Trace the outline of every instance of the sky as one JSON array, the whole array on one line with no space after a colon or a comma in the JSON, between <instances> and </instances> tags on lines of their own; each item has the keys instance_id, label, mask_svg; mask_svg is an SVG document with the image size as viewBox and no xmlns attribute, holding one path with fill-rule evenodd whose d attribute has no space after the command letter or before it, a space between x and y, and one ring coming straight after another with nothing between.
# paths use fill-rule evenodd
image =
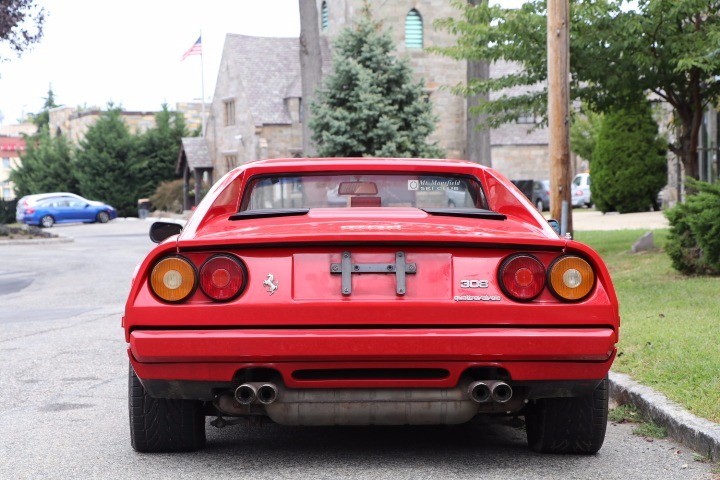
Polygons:
<instances>
[{"instance_id":1,"label":"sky","mask_svg":"<svg viewBox=\"0 0 720 480\"><path fill-rule=\"evenodd\" d=\"M110 101L129 111L156 111L166 102L173 110L177 102L199 100L204 95L206 101L212 98L225 36L229 33L278 37L298 37L299 29L298 0L35 0L48 12L42 40L19 58L12 55L10 60L0 63L0 125L14 124L25 114L40 112L49 88L53 90L57 104L74 107L81 106L105 108ZM200 56L191 56L181 61L182 54L191 47L201 33L203 47L202 70ZM502 0L497 3L515 6L523 0Z\"/></svg>"}]
</instances>

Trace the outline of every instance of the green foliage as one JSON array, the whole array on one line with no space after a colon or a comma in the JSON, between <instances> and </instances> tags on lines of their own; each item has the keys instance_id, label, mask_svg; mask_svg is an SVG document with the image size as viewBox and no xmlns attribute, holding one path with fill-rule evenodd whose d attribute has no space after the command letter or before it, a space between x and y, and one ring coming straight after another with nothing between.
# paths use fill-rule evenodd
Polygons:
<instances>
[{"instance_id":1,"label":"green foliage","mask_svg":"<svg viewBox=\"0 0 720 480\"><path fill-rule=\"evenodd\" d=\"M33 124L35 124L39 131L44 128L48 128L49 124L49 110L59 106L55 101L55 96L53 91L51 87L48 90L47 97L44 98L43 110L37 114L29 114L29 117Z\"/></svg>"},{"instance_id":2,"label":"green foliage","mask_svg":"<svg viewBox=\"0 0 720 480\"><path fill-rule=\"evenodd\" d=\"M4 224L13 223L16 221L15 214L16 216L16 208L18 199L7 201L1 198L0 199L0 225Z\"/></svg>"},{"instance_id":3,"label":"green foliage","mask_svg":"<svg viewBox=\"0 0 720 480\"><path fill-rule=\"evenodd\" d=\"M40 40L42 36L46 12L43 7L37 7L34 0L2 0L0 3L0 45L5 44L18 55ZM0 62L4 59L0 56Z\"/></svg>"},{"instance_id":4,"label":"green foliage","mask_svg":"<svg viewBox=\"0 0 720 480\"><path fill-rule=\"evenodd\" d=\"M693 121L695 113L720 95L720 56L716 53L720 42L720 3L702 0L570 0L570 100L584 100L592 110L603 112L615 110L651 91L666 101L674 108L678 126L677 141L670 147L681 156L689 176L696 176L695 145L690 139L698 132L699 123ZM457 45L435 50L456 59L514 62L521 70L486 80L478 80L456 87L456 92L466 95L496 92L490 101L481 103L473 113L488 114L487 123L492 127L516 120L520 115L531 112L546 119L547 42L546 0L530 0L517 9L506 9L487 1L475 6L464 0L454 0L461 16L439 21L437 25L458 36ZM521 92L515 96L507 94L508 87Z\"/></svg>"},{"instance_id":5,"label":"green foliage","mask_svg":"<svg viewBox=\"0 0 720 480\"><path fill-rule=\"evenodd\" d=\"M593 158L591 192L596 207L603 212L616 211L623 213L645 211L656 204L657 194L666 183L667 176L666 143L658 134L658 126L652 117L652 113L648 102L640 101L607 114L601 123Z\"/></svg>"},{"instance_id":6,"label":"green foliage","mask_svg":"<svg viewBox=\"0 0 720 480\"><path fill-rule=\"evenodd\" d=\"M666 250L671 259L674 268L684 274L713 275L720 275L720 208L720 183L711 184L690 179L687 185L697 193L688 196L686 202L666 211L665 214L671 225L670 233Z\"/></svg>"},{"instance_id":7,"label":"green foliage","mask_svg":"<svg viewBox=\"0 0 720 480\"><path fill-rule=\"evenodd\" d=\"M10 179L15 185L15 192L18 197L30 194L59 191L76 193L79 189L78 182L74 175L75 165L73 158L73 150L69 142L63 137L54 137L48 133L47 125L36 134L26 138L26 150L21 156L21 165L10 172Z\"/></svg>"},{"instance_id":8,"label":"green foliage","mask_svg":"<svg viewBox=\"0 0 720 480\"><path fill-rule=\"evenodd\" d=\"M571 124L570 131L570 147L573 152L592 164L592 157L596 146L599 130L603 116L603 114L597 113L584 107L574 118Z\"/></svg>"},{"instance_id":9,"label":"green foliage","mask_svg":"<svg viewBox=\"0 0 720 480\"><path fill-rule=\"evenodd\" d=\"M76 171L81 194L87 198L106 202L116 208L119 216L128 216L136 213L137 201L140 197L140 176L135 155L136 139L129 132L121 117L119 108L115 108L110 105L108 110L101 115L97 122L90 127L81 143L77 154Z\"/></svg>"},{"instance_id":10,"label":"green foliage","mask_svg":"<svg viewBox=\"0 0 720 480\"><path fill-rule=\"evenodd\" d=\"M391 56L393 44L389 34L380 30L379 24L373 21L367 12L355 28L343 31L336 41L332 75L327 78L312 107L312 117L310 124L319 156L347 156L352 157L373 156L396 157L441 157L443 152L436 145L427 143L427 138L434 130L437 119L432 112L432 105L424 98L422 82L416 83L412 80L412 71L408 61Z\"/></svg>"},{"instance_id":11,"label":"green foliage","mask_svg":"<svg viewBox=\"0 0 720 480\"><path fill-rule=\"evenodd\" d=\"M169 112L167 104L162 104L162 110L155 115L156 126L139 135L136 140L135 160L132 167L139 182L137 186L139 197L148 197L154 192L160 183L177 177L176 170L176 165L180 150L182 137L187 136L187 131L183 115L179 112Z\"/></svg>"}]
</instances>

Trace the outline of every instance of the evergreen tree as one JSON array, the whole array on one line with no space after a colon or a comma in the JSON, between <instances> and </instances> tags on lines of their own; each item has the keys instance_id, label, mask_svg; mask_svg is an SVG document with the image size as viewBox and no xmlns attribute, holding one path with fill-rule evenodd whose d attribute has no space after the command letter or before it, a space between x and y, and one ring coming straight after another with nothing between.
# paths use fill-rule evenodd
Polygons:
<instances>
[{"instance_id":1,"label":"evergreen tree","mask_svg":"<svg viewBox=\"0 0 720 480\"><path fill-rule=\"evenodd\" d=\"M651 205L657 207L656 202L657 194L666 183L667 177L667 142L658 136L658 126L653 118L649 102L641 101L618 110L606 114L601 123L593 156L591 189L594 202L602 212L615 211L622 213L647 211Z\"/></svg>"},{"instance_id":2,"label":"evergreen tree","mask_svg":"<svg viewBox=\"0 0 720 480\"><path fill-rule=\"evenodd\" d=\"M78 193L78 184L75 174L73 155L73 150L67 139L61 136L55 137L49 134L47 124L34 135L26 138L26 150L21 156L21 165L10 172L10 180L14 183L16 196L20 197L25 195L58 191Z\"/></svg>"},{"instance_id":3,"label":"evergreen tree","mask_svg":"<svg viewBox=\"0 0 720 480\"><path fill-rule=\"evenodd\" d=\"M49 126L49 110L59 106L55 100L55 95L51 87L49 87L47 95L44 99L43 108L39 113L35 114L29 114L30 118L33 124L35 124L39 131Z\"/></svg>"},{"instance_id":4,"label":"evergreen tree","mask_svg":"<svg viewBox=\"0 0 720 480\"><path fill-rule=\"evenodd\" d=\"M101 200L115 207L120 216L136 215L137 211L137 201L140 197L139 180L139 168L136 156L136 137L132 136L122 119L120 109L109 105L108 110L102 114L96 123L89 128L76 155L77 175L81 194L90 199Z\"/></svg>"},{"instance_id":5,"label":"evergreen tree","mask_svg":"<svg viewBox=\"0 0 720 480\"><path fill-rule=\"evenodd\" d=\"M170 112L166 104L162 104L162 110L155 115L156 126L139 135L137 139L137 145L136 154L137 162L133 163L134 172L139 182L137 186L140 197L148 197L153 194L158 186L163 182L177 178L176 165L181 145L181 138L188 135L183 115L179 112Z\"/></svg>"},{"instance_id":6,"label":"evergreen tree","mask_svg":"<svg viewBox=\"0 0 720 480\"><path fill-rule=\"evenodd\" d=\"M424 98L422 82L413 82L409 61L391 55L393 44L388 33L381 31L379 24L371 19L368 8L357 25L342 32L335 43L335 56L333 62L333 74L327 78L312 107L313 116L310 123L319 156L346 156L353 157L372 156L395 157L440 157L443 153L436 144L427 144L427 137L434 131L437 118L433 115L431 103Z\"/></svg>"}]
</instances>

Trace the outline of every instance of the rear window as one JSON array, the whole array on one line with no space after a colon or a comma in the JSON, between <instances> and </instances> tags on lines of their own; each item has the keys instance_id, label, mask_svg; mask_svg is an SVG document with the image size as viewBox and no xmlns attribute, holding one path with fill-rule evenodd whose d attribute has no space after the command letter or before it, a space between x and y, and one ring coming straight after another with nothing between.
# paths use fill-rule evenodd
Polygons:
<instances>
[{"instance_id":1,"label":"rear window","mask_svg":"<svg viewBox=\"0 0 720 480\"><path fill-rule=\"evenodd\" d=\"M404 207L427 208L487 208L487 203L478 180L471 177L446 175L388 174L343 173L328 175L289 175L267 176L251 179L242 203L241 211L292 208L337 208L360 207Z\"/></svg>"}]
</instances>

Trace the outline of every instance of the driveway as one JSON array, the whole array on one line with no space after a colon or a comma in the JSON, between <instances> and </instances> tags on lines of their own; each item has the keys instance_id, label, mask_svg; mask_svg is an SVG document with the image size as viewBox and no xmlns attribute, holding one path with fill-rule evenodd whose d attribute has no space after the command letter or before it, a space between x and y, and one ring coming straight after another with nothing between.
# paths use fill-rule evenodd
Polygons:
<instances>
[{"instance_id":1,"label":"driveway","mask_svg":"<svg viewBox=\"0 0 720 480\"><path fill-rule=\"evenodd\" d=\"M595 230L607 231L608 230L616 230L639 229L647 230L669 228L669 223L663 212L659 211L653 212L645 212L621 214L615 213L610 213L604 214L593 209L573 209L573 224L574 230L580 231Z\"/></svg>"}]
</instances>

